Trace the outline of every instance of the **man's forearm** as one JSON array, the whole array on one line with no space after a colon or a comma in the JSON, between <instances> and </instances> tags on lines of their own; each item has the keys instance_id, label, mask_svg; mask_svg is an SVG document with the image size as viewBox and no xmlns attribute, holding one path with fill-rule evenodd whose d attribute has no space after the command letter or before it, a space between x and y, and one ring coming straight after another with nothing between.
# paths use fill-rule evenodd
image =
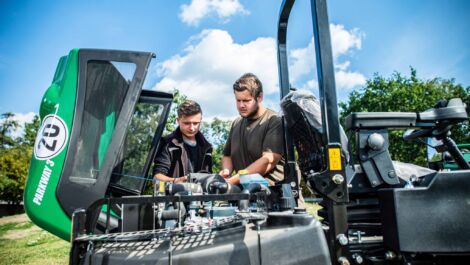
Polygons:
<instances>
[{"instance_id":1,"label":"man's forearm","mask_svg":"<svg viewBox=\"0 0 470 265\"><path fill-rule=\"evenodd\" d=\"M222 157L221 166L221 170L228 169L230 173L232 172L233 168L233 166L232 161L230 156L224 156Z\"/></svg>"},{"instance_id":2,"label":"man's forearm","mask_svg":"<svg viewBox=\"0 0 470 265\"><path fill-rule=\"evenodd\" d=\"M174 180L174 178L166 176L166 175L159 173L158 173L154 175L154 179L155 178L161 181L166 182L173 182Z\"/></svg>"},{"instance_id":3,"label":"man's forearm","mask_svg":"<svg viewBox=\"0 0 470 265\"><path fill-rule=\"evenodd\" d=\"M249 174L253 174L258 173L263 176L272 170L277 164L280 160L282 156L281 155L276 153L264 152L262 156L257 160L251 164L246 168L245 169L248 173ZM240 183L240 177L238 173L227 180L230 184L237 185Z\"/></svg>"},{"instance_id":4,"label":"man's forearm","mask_svg":"<svg viewBox=\"0 0 470 265\"><path fill-rule=\"evenodd\" d=\"M262 156L247 167L246 170L251 174L258 173L263 176L271 171L277 164L280 160L281 159L281 155L276 153L266 152L264 152Z\"/></svg>"},{"instance_id":5,"label":"man's forearm","mask_svg":"<svg viewBox=\"0 0 470 265\"><path fill-rule=\"evenodd\" d=\"M154 176L154 178L158 179L163 182L167 182L178 183L187 182L187 176L177 177L178 178L169 177L165 175L158 173Z\"/></svg>"}]
</instances>

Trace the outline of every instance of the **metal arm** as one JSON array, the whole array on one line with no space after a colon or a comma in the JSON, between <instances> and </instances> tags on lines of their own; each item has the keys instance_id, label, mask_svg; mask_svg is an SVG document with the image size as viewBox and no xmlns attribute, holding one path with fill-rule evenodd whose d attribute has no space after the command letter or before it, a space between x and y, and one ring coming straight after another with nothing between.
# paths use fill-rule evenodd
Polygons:
<instances>
[{"instance_id":1,"label":"metal arm","mask_svg":"<svg viewBox=\"0 0 470 265\"><path fill-rule=\"evenodd\" d=\"M332 52L328 18L327 13L326 0L311 0L314 39L315 41L317 67L321 106L322 111L323 137L325 145L325 155L328 165L326 172L322 172L329 178L327 185L335 188L329 194L336 194L325 199L328 210L329 232L329 241L332 263L336 263L347 255L347 248L341 244L339 238L345 238L347 235L347 216L346 205L343 203L348 203L348 195L344 157L341 157L340 131L336 93ZM288 93L290 88L289 84L286 42L288 19L295 0L284 0L281 6L281 9L278 26L278 59L281 99ZM286 152L290 162L293 157L293 147L292 140L285 127L286 145Z\"/></svg>"},{"instance_id":2,"label":"metal arm","mask_svg":"<svg viewBox=\"0 0 470 265\"><path fill-rule=\"evenodd\" d=\"M340 159L341 167L337 170L333 170L330 152L333 146L341 146L339 121L335 82L331 41L327 9L326 0L311 0L313 29L316 53L317 71L322 112L322 120L324 141L328 146L328 154L325 154L328 160L328 169L330 177L334 180L334 176L341 175L346 179L344 158ZM344 238L347 234L348 227L347 220L347 210L345 204L339 204L336 202L348 202L348 196L347 181L340 182L337 188L344 199L339 198L335 201L327 199L329 226L329 242L331 258L333 264L344 258L347 253L347 248L339 242L338 238Z\"/></svg>"},{"instance_id":3,"label":"metal arm","mask_svg":"<svg viewBox=\"0 0 470 265\"><path fill-rule=\"evenodd\" d=\"M286 44L287 28L289 16L295 0L285 0L282 4L278 24L278 56L280 96L281 100L289 93L290 88L288 70L287 49ZM290 183L295 194L298 198L299 185L298 174L297 175L293 141L285 122L283 122L286 165L284 169L285 175L285 182Z\"/></svg>"}]
</instances>

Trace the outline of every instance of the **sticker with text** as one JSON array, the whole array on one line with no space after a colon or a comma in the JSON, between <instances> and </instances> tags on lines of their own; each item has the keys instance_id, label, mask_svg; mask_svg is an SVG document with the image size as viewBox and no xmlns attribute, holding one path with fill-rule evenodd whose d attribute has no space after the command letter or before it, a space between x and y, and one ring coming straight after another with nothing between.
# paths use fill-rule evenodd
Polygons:
<instances>
[{"instance_id":1,"label":"sticker with text","mask_svg":"<svg viewBox=\"0 0 470 265\"><path fill-rule=\"evenodd\" d=\"M67 142L68 136L68 129L64 121L60 117L55 114L46 116L43 121L42 125L39 130L35 141L34 152L35 158L39 160L44 160L49 159L54 157L61 152L64 148Z\"/></svg>"}]
</instances>

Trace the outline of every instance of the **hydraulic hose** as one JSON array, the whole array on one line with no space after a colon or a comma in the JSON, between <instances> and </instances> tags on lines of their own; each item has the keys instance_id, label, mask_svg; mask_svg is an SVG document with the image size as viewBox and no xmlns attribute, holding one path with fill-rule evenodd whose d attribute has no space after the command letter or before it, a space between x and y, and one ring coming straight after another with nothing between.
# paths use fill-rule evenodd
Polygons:
<instances>
[{"instance_id":1,"label":"hydraulic hose","mask_svg":"<svg viewBox=\"0 0 470 265\"><path fill-rule=\"evenodd\" d=\"M250 183L248 187L243 190L242 193L247 194L252 194L256 192L260 192L263 191L268 195L270 194L270 192L269 188L265 186L258 183ZM242 211L248 211L249 205L249 200L240 200L239 205L239 210Z\"/></svg>"},{"instance_id":2,"label":"hydraulic hose","mask_svg":"<svg viewBox=\"0 0 470 265\"><path fill-rule=\"evenodd\" d=\"M170 195L174 195L178 193L185 192L198 193L202 193L202 188L200 184L194 183L175 183L177 184L172 184L167 186L166 191L166 193Z\"/></svg>"},{"instance_id":3,"label":"hydraulic hose","mask_svg":"<svg viewBox=\"0 0 470 265\"><path fill-rule=\"evenodd\" d=\"M241 191L239 187L226 182L214 181L209 184L208 192L211 194L229 194L240 193Z\"/></svg>"}]
</instances>

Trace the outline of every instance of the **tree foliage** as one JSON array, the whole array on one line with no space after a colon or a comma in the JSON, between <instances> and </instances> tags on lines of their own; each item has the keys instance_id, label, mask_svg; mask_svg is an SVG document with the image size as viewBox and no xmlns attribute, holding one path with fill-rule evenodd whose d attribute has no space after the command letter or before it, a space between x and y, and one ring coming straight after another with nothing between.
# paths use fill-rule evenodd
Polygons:
<instances>
[{"instance_id":1,"label":"tree foliage","mask_svg":"<svg viewBox=\"0 0 470 265\"><path fill-rule=\"evenodd\" d=\"M30 123L25 123L24 126L24 135L21 139L23 145L24 144L27 146L33 146L35 142L37 132L39 128L40 124L40 119L38 115L35 115Z\"/></svg>"},{"instance_id":2,"label":"tree foliage","mask_svg":"<svg viewBox=\"0 0 470 265\"><path fill-rule=\"evenodd\" d=\"M177 109L180 104L186 100L187 100L187 96L183 94L180 93L179 90L175 89L173 91L173 98L172 105L167 121L165 125L165 130L164 135L167 135L173 131L177 128Z\"/></svg>"},{"instance_id":3,"label":"tree foliage","mask_svg":"<svg viewBox=\"0 0 470 265\"><path fill-rule=\"evenodd\" d=\"M459 84L455 84L455 79L450 79L436 78L428 80L418 79L416 70L411 68L411 75L408 77L396 72L389 79L376 74L372 79L368 80L364 88L358 91L351 92L347 103L340 103L341 115L341 120L343 124L346 116L352 112L388 112L392 111L407 112L421 112L432 107L441 99L461 98L470 107L470 87L464 87ZM403 130L390 131L390 152L393 159L417 164L421 165L425 165L425 154L426 146L421 142L405 142L402 137ZM452 132L453 139L458 143L469 142L468 129L468 123L455 126Z\"/></svg>"},{"instance_id":4,"label":"tree foliage","mask_svg":"<svg viewBox=\"0 0 470 265\"><path fill-rule=\"evenodd\" d=\"M220 170L221 161L223 154L223 149L229 133L231 124L231 121L227 120L223 120L215 118L210 122L203 122L201 130L204 135L212 143L213 147L212 160L213 158L213 172L218 173Z\"/></svg>"},{"instance_id":5,"label":"tree foliage","mask_svg":"<svg viewBox=\"0 0 470 265\"><path fill-rule=\"evenodd\" d=\"M0 200L13 204L19 204L22 200L22 196L31 158L35 137L40 124L39 117L36 115L30 123L24 123L24 131L22 135L16 138L12 135L15 130L19 129L20 124L16 121L13 113L4 113L2 116L2 122L0 125L0 136L1 140L0 153Z\"/></svg>"},{"instance_id":6,"label":"tree foliage","mask_svg":"<svg viewBox=\"0 0 470 265\"><path fill-rule=\"evenodd\" d=\"M14 118L14 114L10 112L9 112L1 114L1 119L2 123L0 126L0 144L1 144L0 148L3 149L12 147L16 145L16 143L15 139L11 136L12 132L16 130L19 126L18 122Z\"/></svg>"},{"instance_id":7,"label":"tree foliage","mask_svg":"<svg viewBox=\"0 0 470 265\"><path fill-rule=\"evenodd\" d=\"M135 177L139 177L146 162L152 143L155 132L163 117L164 112L162 105L142 102L137 104L127 132L125 143L125 146L122 157L126 159L116 167L113 173L115 177L119 177L117 184L134 189L140 189L140 180ZM148 177L152 178L152 171L150 170Z\"/></svg>"}]
</instances>

